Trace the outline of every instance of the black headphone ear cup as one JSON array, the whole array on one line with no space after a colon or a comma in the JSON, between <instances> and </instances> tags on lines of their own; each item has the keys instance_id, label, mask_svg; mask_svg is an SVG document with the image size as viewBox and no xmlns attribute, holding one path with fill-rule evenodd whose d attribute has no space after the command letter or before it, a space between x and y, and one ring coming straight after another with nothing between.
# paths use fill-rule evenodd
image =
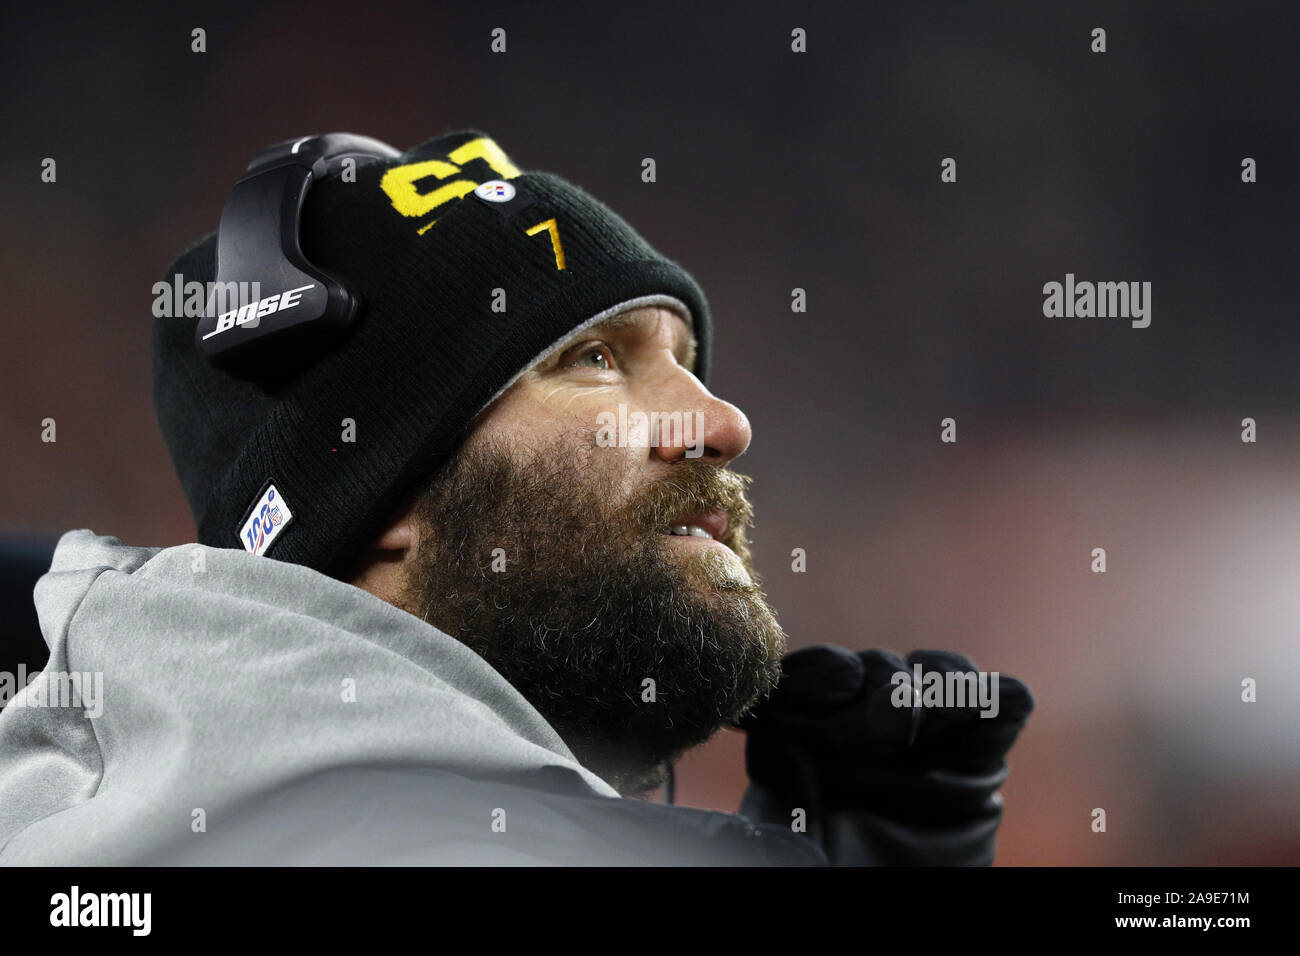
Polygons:
<instances>
[{"instance_id":1,"label":"black headphone ear cup","mask_svg":"<svg viewBox=\"0 0 1300 956\"><path fill-rule=\"evenodd\" d=\"M342 278L312 264L300 246L300 228L304 200L313 181L337 171L348 158L361 163L387 160L401 155L392 147L377 140L346 133L334 133L283 142L259 151L231 192L224 207L218 232L216 286L195 332L196 346L216 365L241 378L271 381L295 376L340 338L358 316L360 301ZM213 304L219 292L222 306Z\"/></svg>"}]
</instances>

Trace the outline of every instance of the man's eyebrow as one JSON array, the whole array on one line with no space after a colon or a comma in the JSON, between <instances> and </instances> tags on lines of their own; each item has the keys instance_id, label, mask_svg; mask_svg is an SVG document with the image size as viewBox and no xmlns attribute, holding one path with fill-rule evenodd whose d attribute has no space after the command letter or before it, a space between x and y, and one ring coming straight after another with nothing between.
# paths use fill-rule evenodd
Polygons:
<instances>
[{"instance_id":1,"label":"man's eyebrow","mask_svg":"<svg viewBox=\"0 0 1300 956\"><path fill-rule=\"evenodd\" d=\"M696 339L688 323L682 320L685 330L685 335L678 338L678 344L673 351L680 365L693 370L697 355L697 346ZM585 331L598 334L602 332L613 333L644 322L644 317L628 313L621 313L605 320Z\"/></svg>"}]
</instances>

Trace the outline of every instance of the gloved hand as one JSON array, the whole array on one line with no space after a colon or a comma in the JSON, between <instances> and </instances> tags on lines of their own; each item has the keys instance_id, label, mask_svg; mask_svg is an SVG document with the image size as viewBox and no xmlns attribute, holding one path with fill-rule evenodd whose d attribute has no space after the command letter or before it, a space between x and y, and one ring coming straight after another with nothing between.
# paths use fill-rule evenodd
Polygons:
<instances>
[{"instance_id":1,"label":"gloved hand","mask_svg":"<svg viewBox=\"0 0 1300 956\"><path fill-rule=\"evenodd\" d=\"M998 675L996 716L982 717L978 698L963 706L921 706L924 700L911 687L914 664L921 664L923 674L975 671L971 660L950 651L914 651L904 660L886 650L854 652L825 644L792 652L782 661L783 676L774 693L737 725L747 732L746 759L751 785L739 812L755 820L790 825L794 808L807 812L808 833L821 843L832 863L949 864L987 865L992 862L995 831L1002 815L998 791L1008 773L1005 757L1032 710L1034 699L1021 681ZM907 675L902 688L893 677L899 672Z\"/></svg>"}]
</instances>

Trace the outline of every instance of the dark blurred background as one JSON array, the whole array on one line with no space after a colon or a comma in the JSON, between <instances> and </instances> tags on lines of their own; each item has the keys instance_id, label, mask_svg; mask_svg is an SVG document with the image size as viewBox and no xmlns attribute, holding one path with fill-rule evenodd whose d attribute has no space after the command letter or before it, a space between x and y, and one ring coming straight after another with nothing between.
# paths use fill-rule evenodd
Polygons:
<instances>
[{"instance_id":1,"label":"dark blurred background","mask_svg":"<svg viewBox=\"0 0 1300 956\"><path fill-rule=\"evenodd\" d=\"M258 147L301 134L348 129L407 147L451 128L483 128L525 169L552 169L601 197L702 282L715 313L717 349L711 387L750 415L755 441L737 469L754 476L759 567L794 645L954 649L1030 684L1039 706L1013 754L999 864L1300 864L1300 403L1296 397L1300 6L1290 3L574 4L231 3L184 9L9 5L0 39L3 110L0 354L0 528L38 542L82 526L145 546L193 541L195 529L152 415L148 356L151 289L178 251L216 225L227 191ZM1134 330L1126 319L1044 318L1042 285L1076 278L1152 282L1152 325ZM745 785L742 734L725 731L679 766L679 802L734 811ZM1240 702L1242 678L1259 680L1259 703ZM943 417L957 419L958 443L939 442ZM1108 810L1108 833L1090 832L1092 808ZM1092 548L1107 549L1108 573L1090 572ZM942 158L957 159L958 182L940 183ZM40 182L42 158L57 159L57 184ZM507 29L507 53L490 53L492 28ZM1241 442L1242 418L1257 419L1259 442ZM1108 52L1090 52L1092 28L1106 28ZM640 181L642 158L656 158L658 183ZM807 290L807 313L791 313L791 288ZM806 29L808 53L791 53L792 28ZM192 28L207 30L207 53L190 52ZM1241 182L1242 158L1257 160L1258 183ZM807 549L807 573L791 573L789 553ZM39 441L45 417L57 420L57 443Z\"/></svg>"}]
</instances>

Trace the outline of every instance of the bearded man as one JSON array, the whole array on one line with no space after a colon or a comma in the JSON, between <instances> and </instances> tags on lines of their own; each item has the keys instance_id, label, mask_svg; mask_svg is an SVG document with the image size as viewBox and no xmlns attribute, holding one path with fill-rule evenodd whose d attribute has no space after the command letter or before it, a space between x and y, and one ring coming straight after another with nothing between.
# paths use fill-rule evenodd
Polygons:
<instances>
[{"instance_id":1,"label":"bearded man","mask_svg":"<svg viewBox=\"0 0 1300 956\"><path fill-rule=\"evenodd\" d=\"M786 638L758 583L748 543L747 479L730 468L752 441L747 417L705 387L712 343L710 311L695 280L591 195L549 172L524 172L482 131L441 135L405 153L349 133L292 140L260 152L229 198L219 227L168 269L169 283L259 290L257 300L153 319L153 371L157 417L198 526L198 543L168 548L133 547L83 529L65 534L35 595L51 661L0 717L0 863L127 864L135 863L732 864L991 863L1007 753L1033 705L1025 686L1003 676L993 720L966 703L927 707L895 693L914 668L969 674L970 660L945 652L846 651L823 644L785 655ZM751 785L738 815L653 803L678 757L728 725L745 729ZM103 674L101 710L33 706L66 673ZM625 409L693 426L607 440L607 423Z\"/></svg>"}]
</instances>

